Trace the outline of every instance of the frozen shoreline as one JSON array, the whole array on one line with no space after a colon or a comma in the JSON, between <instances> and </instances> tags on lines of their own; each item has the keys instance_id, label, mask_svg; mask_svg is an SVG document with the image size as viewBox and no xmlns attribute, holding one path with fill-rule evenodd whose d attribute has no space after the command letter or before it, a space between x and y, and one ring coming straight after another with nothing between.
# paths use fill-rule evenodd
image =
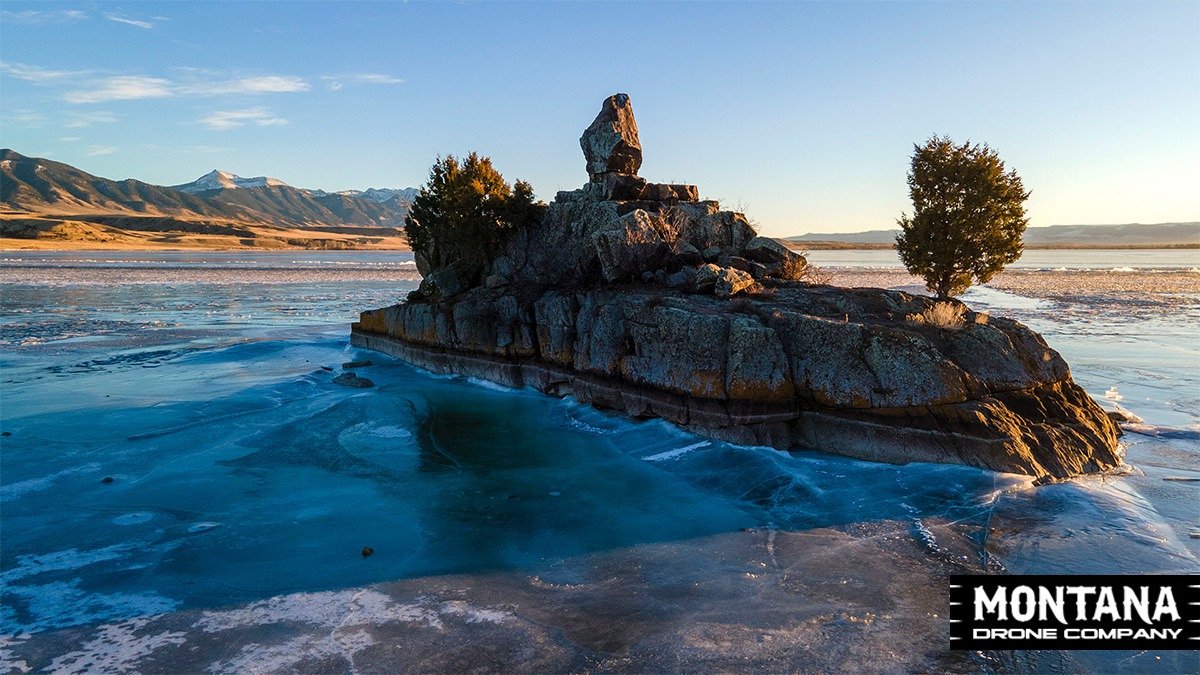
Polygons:
<instances>
[{"instance_id":1,"label":"frozen shoreline","mask_svg":"<svg viewBox=\"0 0 1200 675\"><path fill-rule=\"evenodd\" d=\"M1200 272L1185 270L1144 271L1082 270L1048 271L1040 270L1007 270L991 280L987 286L1008 292L1027 296L1068 300L1075 294L1097 293L1190 294L1199 296L1191 300L1200 304ZM925 293L923 280L898 268L829 267L828 271L833 273L832 285L847 287L873 287L890 288L901 287Z\"/></svg>"}]
</instances>

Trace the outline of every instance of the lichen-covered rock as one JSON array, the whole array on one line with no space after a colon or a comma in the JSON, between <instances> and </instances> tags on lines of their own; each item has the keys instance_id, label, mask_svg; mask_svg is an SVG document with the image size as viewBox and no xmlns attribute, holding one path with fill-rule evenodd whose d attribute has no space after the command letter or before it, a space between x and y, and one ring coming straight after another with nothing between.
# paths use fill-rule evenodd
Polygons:
<instances>
[{"instance_id":1,"label":"lichen-covered rock","mask_svg":"<svg viewBox=\"0 0 1200 675\"><path fill-rule=\"evenodd\" d=\"M642 151L638 137L638 131L628 94L615 94L604 101L600 112L592 123L585 131L580 140L587 164L587 171L590 180L607 173L615 173L636 175L642 163Z\"/></svg>"},{"instance_id":2,"label":"lichen-covered rock","mask_svg":"<svg viewBox=\"0 0 1200 675\"><path fill-rule=\"evenodd\" d=\"M653 270L660 266L670 254L669 240L675 239L666 223L639 209L617 219L606 229L596 232L592 236L592 244L599 260L604 279L609 282L630 278L647 270Z\"/></svg>"},{"instance_id":3,"label":"lichen-covered rock","mask_svg":"<svg viewBox=\"0 0 1200 675\"><path fill-rule=\"evenodd\" d=\"M1057 478L1109 469L1119 464L1116 425L1071 379L1061 357L1021 324L995 319L954 332L906 322L903 314L932 305L933 299L873 289L798 288L778 283L773 299L738 305L704 295L653 288L595 289L571 293L551 289L536 297L527 310L517 298L477 287L450 303L367 311L352 333L356 345L392 353L434 371L467 373L517 387L530 386L639 417L660 417L711 437L742 443L769 444L782 449L816 449L880 462L926 461L959 463L1002 471ZM430 344L431 322L450 331ZM532 335L529 346L521 343L522 334ZM989 364L973 371L972 362Z\"/></svg>"},{"instance_id":4,"label":"lichen-covered rock","mask_svg":"<svg viewBox=\"0 0 1200 675\"><path fill-rule=\"evenodd\" d=\"M582 140L592 181L580 190L560 192L540 223L516 234L478 278L429 270L425 290L404 304L364 312L351 333L355 345L387 352L436 372L468 374L516 387L530 387L639 418L659 417L704 435L737 443L770 445L783 450L814 449L870 460L948 462L1053 479L1106 470L1120 464L1115 423L1071 379L1066 363L1041 337L1016 321L966 312L966 326L955 331L907 322L905 317L929 309L934 300L897 291L833 288L772 279L785 267L803 267L804 259L772 239L758 237L744 216L697 199L695 187L649 183L635 175L641 157L628 98L612 97Z\"/></svg>"},{"instance_id":5,"label":"lichen-covered rock","mask_svg":"<svg viewBox=\"0 0 1200 675\"><path fill-rule=\"evenodd\" d=\"M714 286L714 294L721 299L728 299L753 287L755 282L750 274L737 269L729 268L719 268Z\"/></svg>"}]
</instances>

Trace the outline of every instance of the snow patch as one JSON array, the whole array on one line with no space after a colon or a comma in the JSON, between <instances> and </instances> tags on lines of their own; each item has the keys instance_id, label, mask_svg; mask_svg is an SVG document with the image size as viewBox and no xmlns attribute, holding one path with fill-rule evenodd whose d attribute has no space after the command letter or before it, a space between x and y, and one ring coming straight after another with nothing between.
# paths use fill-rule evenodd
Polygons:
<instances>
[{"instance_id":1,"label":"snow patch","mask_svg":"<svg viewBox=\"0 0 1200 675\"><path fill-rule=\"evenodd\" d=\"M672 459L692 451L703 447L710 444L707 440L684 447L660 453L643 458L646 461L654 462Z\"/></svg>"},{"instance_id":2,"label":"snow patch","mask_svg":"<svg viewBox=\"0 0 1200 675\"><path fill-rule=\"evenodd\" d=\"M146 635L136 635L149 621L147 617L101 627L95 637L87 642L78 650L64 654L54 659L46 670L55 673L109 673L134 671L138 661L165 646L180 645L187 641L184 633L168 631Z\"/></svg>"},{"instance_id":3,"label":"snow patch","mask_svg":"<svg viewBox=\"0 0 1200 675\"><path fill-rule=\"evenodd\" d=\"M437 611L414 604L396 604L389 596L374 590L367 589L359 591L335 591L294 594L274 597L234 609L218 611L206 611L195 626L206 632L216 632L240 627L290 622L301 622L328 628L345 625L369 625L394 622L420 622L436 628L442 627Z\"/></svg>"},{"instance_id":4,"label":"snow patch","mask_svg":"<svg viewBox=\"0 0 1200 675\"><path fill-rule=\"evenodd\" d=\"M31 633L130 616L146 616L164 613L176 609L181 602L151 592L143 593L90 593L78 587L81 579L74 579L69 582L55 582L39 585L17 585L5 584L5 593L25 605L28 621L23 622L7 616L0 628L6 634L25 632Z\"/></svg>"},{"instance_id":5,"label":"snow patch","mask_svg":"<svg viewBox=\"0 0 1200 675\"><path fill-rule=\"evenodd\" d=\"M7 502L18 498L28 493L41 491L50 488L54 482L61 478L97 470L100 464L92 463L82 466L63 470L47 476L21 481L0 487L0 502Z\"/></svg>"},{"instance_id":6,"label":"snow patch","mask_svg":"<svg viewBox=\"0 0 1200 675\"><path fill-rule=\"evenodd\" d=\"M268 186L288 186L286 182L273 178L264 176L248 178L243 178L232 173L220 170L214 170L192 182L171 187L172 189L191 194L212 190L227 189L252 188Z\"/></svg>"},{"instance_id":7,"label":"snow patch","mask_svg":"<svg viewBox=\"0 0 1200 675\"><path fill-rule=\"evenodd\" d=\"M0 582L7 586L15 581L42 573L77 569L100 562L118 559L126 556L131 552L144 546L146 542L133 542L129 543L116 544L101 548L83 551L73 548L45 554L17 556L17 565L0 575Z\"/></svg>"},{"instance_id":8,"label":"snow patch","mask_svg":"<svg viewBox=\"0 0 1200 675\"><path fill-rule=\"evenodd\" d=\"M402 439L411 437L412 433L408 430L398 426L378 426L370 430L370 435L381 438L394 439Z\"/></svg>"}]
</instances>

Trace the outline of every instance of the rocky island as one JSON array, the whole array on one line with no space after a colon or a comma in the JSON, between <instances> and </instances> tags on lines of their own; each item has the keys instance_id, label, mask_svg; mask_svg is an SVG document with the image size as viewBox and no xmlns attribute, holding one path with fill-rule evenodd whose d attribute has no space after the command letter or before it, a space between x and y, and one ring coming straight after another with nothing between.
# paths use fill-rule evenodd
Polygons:
<instances>
[{"instance_id":1,"label":"rocky island","mask_svg":"<svg viewBox=\"0 0 1200 675\"><path fill-rule=\"evenodd\" d=\"M637 175L643 156L629 96L609 97L581 139L589 180L581 189L559 193L535 224L513 233L481 269L417 253L423 284L402 304L363 312L350 337L354 345L386 353L435 372L471 375L514 387L528 387L640 418L661 418L704 436L740 444L769 446L782 450L813 449L872 461L957 463L1051 480L1111 469L1120 463L1117 426L1072 379L1066 362L1039 335L1018 322L963 309L963 322L951 329L913 319L935 305L935 299L893 290L831 287L802 281L805 258L755 231L745 216L700 198L696 186L650 183Z\"/></svg>"}]
</instances>

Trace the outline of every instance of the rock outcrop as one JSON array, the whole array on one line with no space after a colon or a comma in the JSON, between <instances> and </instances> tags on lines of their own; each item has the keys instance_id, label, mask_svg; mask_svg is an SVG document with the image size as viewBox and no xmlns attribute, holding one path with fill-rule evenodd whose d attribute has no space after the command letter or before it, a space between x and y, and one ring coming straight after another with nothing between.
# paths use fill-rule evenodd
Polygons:
<instances>
[{"instance_id":1,"label":"rock outcrop","mask_svg":"<svg viewBox=\"0 0 1200 675\"><path fill-rule=\"evenodd\" d=\"M587 164L588 179L594 181L608 173L636 176L642 162L642 154L637 127L629 97L624 94L617 94L606 99L598 116L584 133L580 140Z\"/></svg>"},{"instance_id":2,"label":"rock outcrop","mask_svg":"<svg viewBox=\"0 0 1200 675\"><path fill-rule=\"evenodd\" d=\"M580 190L559 193L538 225L516 233L494 259L480 286L450 289L437 285L435 269L405 304L364 312L351 331L354 345L386 352L436 372L464 374L563 396L639 418L659 417L712 438L784 449L812 449L883 462L947 462L1054 479L1101 471L1119 465L1118 428L1071 378L1067 364L1041 337L1016 321L966 312L966 323L956 331L906 320L933 305L934 300L897 291L821 287L794 280L806 261L773 240L759 237L744 216L699 199L695 186L652 184L635 175L642 158L628 96L611 96L582 139L591 180Z\"/></svg>"}]
</instances>

